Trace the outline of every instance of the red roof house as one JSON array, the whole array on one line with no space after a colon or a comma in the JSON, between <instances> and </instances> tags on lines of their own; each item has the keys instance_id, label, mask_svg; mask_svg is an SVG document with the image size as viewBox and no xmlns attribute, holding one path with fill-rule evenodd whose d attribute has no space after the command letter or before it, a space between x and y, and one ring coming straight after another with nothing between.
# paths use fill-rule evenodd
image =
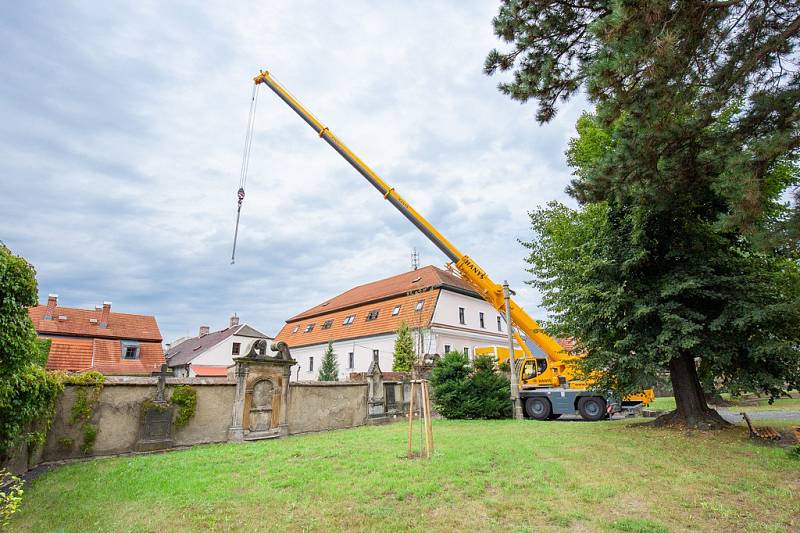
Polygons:
<instances>
[{"instance_id":1,"label":"red roof house","mask_svg":"<svg viewBox=\"0 0 800 533\"><path fill-rule=\"evenodd\" d=\"M96 370L104 374L115 375L148 375L159 368L165 362L160 331L154 316L111 312L111 302L106 302L92 310L58 306L57 295L50 294L46 304L29 308L29 315L40 338L50 339L52 343L46 368L54 370L79 371Z\"/></svg>"}]
</instances>

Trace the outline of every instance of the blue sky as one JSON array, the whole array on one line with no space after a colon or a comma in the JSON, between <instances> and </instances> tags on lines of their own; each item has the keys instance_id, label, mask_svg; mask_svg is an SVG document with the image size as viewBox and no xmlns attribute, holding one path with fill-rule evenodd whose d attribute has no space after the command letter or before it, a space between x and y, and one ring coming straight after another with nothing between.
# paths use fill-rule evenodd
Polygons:
<instances>
[{"instance_id":1,"label":"blue sky","mask_svg":"<svg viewBox=\"0 0 800 533\"><path fill-rule=\"evenodd\" d=\"M275 334L285 319L350 287L410 269L410 251L416 246L423 264L443 265L446 258L275 96L261 89L236 265L230 265L237 186L253 74L266 68L453 242L498 280L509 279L522 305L541 316L538 294L525 284L525 251L516 240L530 238L527 212L552 200L570 202L563 191L571 177L563 156L577 117L588 105L581 98L564 104L553 123L539 127L534 118L535 104L519 105L496 91L498 80L481 74L484 57L497 43L490 25L498 5L490 2L273 2L247 4L214 2L14 2L4 6L0 24L0 59L4 66L0 103L0 239L37 268L41 300L56 292L63 306L88 307L111 300L116 311L156 315L165 341L196 332L201 323L220 330L232 313L268 334Z\"/></svg>"}]
</instances>

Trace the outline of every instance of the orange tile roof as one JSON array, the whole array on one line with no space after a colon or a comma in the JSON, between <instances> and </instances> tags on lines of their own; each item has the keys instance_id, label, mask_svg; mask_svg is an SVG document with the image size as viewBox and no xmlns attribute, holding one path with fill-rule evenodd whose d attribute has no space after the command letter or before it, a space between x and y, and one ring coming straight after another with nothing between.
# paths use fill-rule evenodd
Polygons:
<instances>
[{"instance_id":1,"label":"orange tile roof","mask_svg":"<svg viewBox=\"0 0 800 533\"><path fill-rule=\"evenodd\" d=\"M481 298L467 283L452 273L438 268L432 265L424 267L387 278L358 286L338 295L287 320L291 322L319 315L327 314L333 311L361 305L367 303L402 295L421 289L446 287Z\"/></svg>"},{"instance_id":2,"label":"orange tile roof","mask_svg":"<svg viewBox=\"0 0 800 533\"><path fill-rule=\"evenodd\" d=\"M227 377L228 373L228 368L226 367L213 366L199 365L192 365L191 367L197 377Z\"/></svg>"},{"instance_id":3,"label":"orange tile roof","mask_svg":"<svg viewBox=\"0 0 800 533\"><path fill-rule=\"evenodd\" d=\"M39 305L28 309L29 315L39 336L51 339L51 347L46 368L76 372L94 369L105 374L136 375L147 375L159 369L165 360L161 344L162 338L155 318L151 316L112 312L108 315L108 327L102 329L99 324L103 310L89 310L56 306L52 313L53 320L43 320L48 305ZM139 358L135 360L122 360L122 340L139 341ZM58 316L65 316L67 320L59 320ZM89 322L91 318L96 319L96 323Z\"/></svg>"},{"instance_id":4,"label":"orange tile roof","mask_svg":"<svg viewBox=\"0 0 800 533\"><path fill-rule=\"evenodd\" d=\"M162 338L155 318L152 316L112 312L109 315L107 328L102 328L98 325L103 310L90 310L57 306L52 314L53 320L43 320L47 305L39 305L28 309L29 315L38 333L43 334L97 337L127 339L145 341L161 342ZM66 320L58 320L59 315L66 316ZM91 323L89 319L97 319L98 323Z\"/></svg>"},{"instance_id":5,"label":"orange tile roof","mask_svg":"<svg viewBox=\"0 0 800 533\"><path fill-rule=\"evenodd\" d=\"M288 320L276 336L276 341L285 341L290 348L388 333L396 331L404 319L412 327L426 327L430 324L440 289L428 288L421 291L404 294L377 302L371 302L334 311L304 319L295 317ZM376 320L366 321L368 313L375 310L379 312ZM351 325L343 325L344 318L354 314L356 316ZM416 303L422 300L424 303L421 311L415 311ZM304 332L309 323L315 323L312 332ZM401 306L398 314L393 316L392 311L397 304ZM328 320L332 320L330 329L323 329L323 325ZM293 333L296 326L298 331Z\"/></svg>"}]
</instances>

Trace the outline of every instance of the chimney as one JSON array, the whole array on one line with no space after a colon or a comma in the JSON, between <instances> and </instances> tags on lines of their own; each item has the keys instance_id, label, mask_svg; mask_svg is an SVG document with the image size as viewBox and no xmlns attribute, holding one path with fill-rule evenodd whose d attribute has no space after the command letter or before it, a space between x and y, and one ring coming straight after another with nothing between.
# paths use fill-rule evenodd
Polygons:
<instances>
[{"instance_id":1,"label":"chimney","mask_svg":"<svg viewBox=\"0 0 800 533\"><path fill-rule=\"evenodd\" d=\"M57 304L58 294L49 294L48 297L46 310L45 311L44 320L53 320L53 315Z\"/></svg>"},{"instance_id":2,"label":"chimney","mask_svg":"<svg viewBox=\"0 0 800 533\"><path fill-rule=\"evenodd\" d=\"M102 310L100 320L99 326L102 328L107 328L109 319L111 306L111 302L103 302Z\"/></svg>"},{"instance_id":3,"label":"chimney","mask_svg":"<svg viewBox=\"0 0 800 533\"><path fill-rule=\"evenodd\" d=\"M239 317L234 313L230 318L230 327L238 326L239 324Z\"/></svg>"},{"instance_id":4,"label":"chimney","mask_svg":"<svg viewBox=\"0 0 800 533\"><path fill-rule=\"evenodd\" d=\"M199 331L199 336L203 336L209 334L210 330L210 328L211 327L203 325L205 326L200 326Z\"/></svg>"}]
</instances>

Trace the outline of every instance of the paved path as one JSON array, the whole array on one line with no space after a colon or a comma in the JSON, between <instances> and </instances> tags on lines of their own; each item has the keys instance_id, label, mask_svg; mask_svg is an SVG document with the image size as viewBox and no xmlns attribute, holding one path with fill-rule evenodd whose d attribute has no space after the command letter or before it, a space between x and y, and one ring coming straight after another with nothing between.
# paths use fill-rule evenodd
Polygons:
<instances>
[{"instance_id":1,"label":"paved path","mask_svg":"<svg viewBox=\"0 0 800 533\"><path fill-rule=\"evenodd\" d=\"M794 411L746 411L751 420L796 420L800 421L800 412ZM738 423L742 421L743 417L740 411L737 411L726 408L717 408L717 411L728 421L732 423Z\"/></svg>"}]
</instances>

